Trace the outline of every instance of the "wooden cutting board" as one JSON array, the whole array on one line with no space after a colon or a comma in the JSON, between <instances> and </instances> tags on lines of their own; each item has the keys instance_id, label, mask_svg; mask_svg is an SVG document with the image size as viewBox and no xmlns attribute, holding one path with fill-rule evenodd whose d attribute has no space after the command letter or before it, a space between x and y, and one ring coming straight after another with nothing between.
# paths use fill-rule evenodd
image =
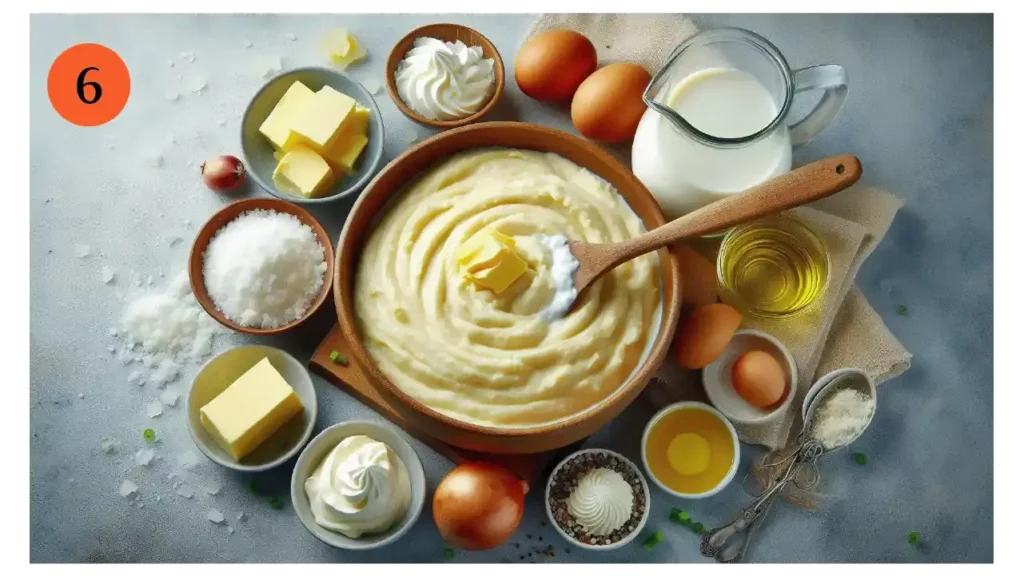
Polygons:
<instances>
[{"instance_id":1,"label":"wooden cutting board","mask_svg":"<svg viewBox=\"0 0 1024 576\"><path fill-rule=\"evenodd\" d=\"M310 368L329 382L371 407L421 441L456 463L471 461L485 461L501 466L515 473L528 482L531 487L543 485L540 481L560 458L578 449L583 440L559 450L532 454L494 454L471 451L442 442L417 429L412 428L379 392L373 384L369 383L351 363L347 366L333 362L329 355L335 350L348 358L352 358L336 323L315 352L310 362Z\"/></svg>"}]
</instances>

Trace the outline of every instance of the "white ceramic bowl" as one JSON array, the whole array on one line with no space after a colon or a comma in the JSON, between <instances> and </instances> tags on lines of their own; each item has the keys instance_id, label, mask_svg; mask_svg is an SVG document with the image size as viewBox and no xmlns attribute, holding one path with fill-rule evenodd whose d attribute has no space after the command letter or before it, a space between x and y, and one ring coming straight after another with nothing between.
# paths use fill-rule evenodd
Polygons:
<instances>
[{"instance_id":1,"label":"white ceramic bowl","mask_svg":"<svg viewBox=\"0 0 1024 576\"><path fill-rule=\"evenodd\" d=\"M845 368L830 373L818 380L805 396L802 413L804 422L808 422L809 417L819 406L832 390L842 388L855 388L869 395L872 403L872 413L864 428L852 439L842 446L837 446L827 452L835 451L850 445L859 438L870 425L877 410L877 396L876 389L869 376L862 370L854 368Z\"/></svg>"},{"instance_id":2,"label":"white ceramic bowl","mask_svg":"<svg viewBox=\"0 0 1024 576\"><path fill-rule=\"evenodd\" d=\"M648 475L657 486L666 492L674 496L685 499L703 499L717 494L734 479L738 469L740 458L740 446L737 432L729 419L716 409L701 402L688 401L672 404L667 406L654 415L646 426L641 441L641 452L644 468ZM647 456L647 442L650 434L658 422L667 415L682 409L699 409L713 415L723 423L730 433L734 452L733 462L729 470L719 483L713 488L703 493L693 494L678 492L671 489L661 482L651 469Z\"/></svg>"},{"instance_id":3,"label":"white ceramic bowl","mask_svg":"<svg viewBox=\"0 0 1024 576\"><path fill-rule=\"evenodd\" d=\"M642 472L634 463L624 456L618 453L603 449L584 449L571 454L557 464L551 473L546 483L544 498L546 512L550 523L565 540L582 549L600 551L607 551L620 548L634 540L643 529L650 515L651 499L650 490ZM604 545L594 545L581 542L563 530L555 519L550 502L550 496L552 484L560 469L573 458L589 453L596 453L605 454L622 462L632 470L640 481L645 498L645 507L641 518L635 529L628 535L615 543Z\"/></svg>"},{"instance_id":4,"label":"white ceramic bowl","mask_svg":"<svg viewBox=\"0 0 1024 576\"><path fill-rule=\"evenodd\" d=\"M396 541L408 532L420 516L426 497L426 483L424 471L419 457L411 445L400 432L391 426L367 421L349 421L333 425L317 435L301 453L292 473L290 493L293 507L304 527L318 539L336 548L348 550L368 550L383 547ZM365 435L388 445L402 461L409 475L411 494L410 504L402 518L387 531L377 534L366 534L356 539L325 529L316 523L303 485L324 458L344 439L354 435Z\"/></svg>"},{"instance_id":5,"label":"white ceramic bowl","mask_svg":"<svg viewBox=\"0 0 1024 576\"><path fill-rule=\"evenodd\" d=\"M795 362L791 354L779 340L764 332L750 329L743 329L736 332L725 349L716 360L704 368L702 372L703 386L710 401L718 410L734 423L747 425L768 423L778 418L793 401L796 392L797 372ZM770 354L779 362L786 374L786 389L782 400L770 410L766 411L755 407L746 402L735 390L732 379L732 368L739 356L753 350L761 350Z\"/></svg>"},{"instance_id":6,"label":"white ceramic bowl","mask_svg":"<svg viewBox=\"0 0 1024 576\"><path fill-rule=\"evenodd\" d=\"M188 393L187 404L187 426L194 443L209 459L227 468L245 472L258 472L278 466L295 456L312 435L317 417L317 397L312 381L305 366L287 352L274 347L259 345L244 345L227 350L212 358L203 365L193 381ZM250 454L238 462L214 440L203 427L200 420L200 409L227 388L239 377L264 358L268 358L273 366L296 392L304 407L303 413L293 418Z\"/></svg>"}]
</instances>

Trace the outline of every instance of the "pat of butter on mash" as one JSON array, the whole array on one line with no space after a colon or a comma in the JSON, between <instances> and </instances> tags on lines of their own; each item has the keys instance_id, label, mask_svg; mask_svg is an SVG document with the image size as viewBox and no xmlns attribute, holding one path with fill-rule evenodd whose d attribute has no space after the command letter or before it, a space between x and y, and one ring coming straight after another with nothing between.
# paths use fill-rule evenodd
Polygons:
<instances>
[{"instance_id":1,"label":"pat of butter on mash","mask_svg":"<svg viewBox=\"0 0 1024 576\"><path fill-rule=\"evenodd\" d=\"M457 258L462 268L463 276L481 287L499 294L513 284L528 269L528 263L517 253L514 239L494 230L489 230L475 235L459 248Z\"/></svg>"}]
</instances>

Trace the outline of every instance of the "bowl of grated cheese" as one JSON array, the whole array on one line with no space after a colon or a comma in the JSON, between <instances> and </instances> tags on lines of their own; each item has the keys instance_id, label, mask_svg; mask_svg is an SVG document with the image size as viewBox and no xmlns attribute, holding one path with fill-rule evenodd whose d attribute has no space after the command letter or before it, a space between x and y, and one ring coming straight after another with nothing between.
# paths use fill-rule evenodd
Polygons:
<instances>
[{"instance_id":1,"label":"bowl of grated cheese","mask_svg":"<svg viewBox=\"0 0 1024 576\"><path fill-rule=\"evenodd\" d=\"M212 216L201 228L193 244L189 259L189 280L196 299L207 313L224 326L250 335L269 335L283 333L301 324L317 311L331 292L334 262L334 253L330 238L320 223L306 210L296 204L273 198L250 198L231 203Z\"/></svg>"}]
</instances>

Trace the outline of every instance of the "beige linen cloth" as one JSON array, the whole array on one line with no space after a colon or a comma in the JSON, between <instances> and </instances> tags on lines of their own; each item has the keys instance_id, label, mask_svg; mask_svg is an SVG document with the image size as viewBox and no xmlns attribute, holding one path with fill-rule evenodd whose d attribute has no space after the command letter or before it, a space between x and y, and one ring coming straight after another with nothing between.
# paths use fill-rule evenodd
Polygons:
<instances>
[{"instance_id":1,"label":"beige linen cloth","mask_svg":"<svg viewBox=\"0 0 1024 576\"><path fill-rule=\"evenodd\" d=\"M879 189L858 185L829 198L788 212L817 230L828 246L831 262L831 272L826 295L813 308L792 319L773 321L745 318L743 327L759 329L772 334L784 343L795 359L798 375L797 390L794 401L782 417L766 426L736 426L742 440L776 449L783 447L801 424L799 408L808 389L817 378L840 367L857 367L864 370L879 384L900 374L910 367L911 355L890 332L853 282L859 268L885 234L902 202L898 198ZM544 14L537 17L526 38L542 31L558 28L573 29L587 36L596 46L600 63L627 61L644 65L653 75L678 44L696 32L698 28L685 16L667 14ZM686 399L706 400L698 372L681 369L668 360L645 391L645 397L658 407ZM713 258L717 243L704 247L704 253Z\"/></svg>"}]
</instances>

